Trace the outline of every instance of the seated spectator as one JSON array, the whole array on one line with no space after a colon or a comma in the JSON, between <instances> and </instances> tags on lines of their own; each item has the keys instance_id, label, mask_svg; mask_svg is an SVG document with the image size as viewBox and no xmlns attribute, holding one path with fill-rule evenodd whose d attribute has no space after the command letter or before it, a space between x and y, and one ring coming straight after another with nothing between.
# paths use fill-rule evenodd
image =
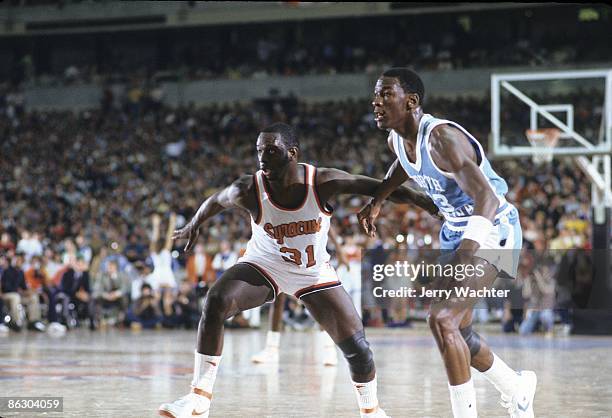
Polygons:
<instances>
[{"instance_id":1,"label":"seated spectator","mask_svg":"<svg viewBox=\"0 0 612 418\"><path fill-rule=\"evenodd\" d=\"M134 303L128 312L128 320L132 325L133 330L141 327L147 329L154 329L161 320L161 313L159 307L159 301L149 284L144 283L141 288L141 295Z\"/></svg>"},{"instance_id":2,"label":"seated spectator","mask_svg":"<svg viewBox=\"0 0 612 418\"><path fill-rule=\"evenodd\" d=\"M67 328L59 322L57 306L60 301L58 297L60 293L59 289L54 283L52 278L48 272L46 257L34 256L32 260L30 267L26 270L25 275L26 282L30 288L36 290L41 298L47 306L47 320L49 324L47 328L47 332L63 334Z\"/></svg>"},{"instance_id":3,"label":"seated spectator","mask_svg":"<svg viewBox=\"0 0 612 418\"><path fill-rule=\"evenodd\" d=\"M96 283L95 296L97 306L100 319L108 319L111 325L117 322L123 322L126 310L128 306L128 298L131 284L128 276L124 273L119 271L118 264L116 261L112 261L107 264L107 271L100 274Z\"/></svg>"},{"instance_id":4,"label":"seated spectator","mask_svg":"<svg viewBox=\"0 0 612 418\"><path fill-rule=\"evenodd\" d=\"M556 269L554 265L542 265L542 261L538 261L531 273L524 282L523 291L523 296L528 302L528 309L525 316L525 319L521 325L519 331L522 335L533 333L537 329L537 325L540 324L542 329L548 337L552 334L554 323L554 311L556 286L555 279Z\"/></svg>"},{"instance_id":5,"label":"seated spectator","mask_svg":"<svg viewBox=\"0 0 612 418\"><path fill-rule=\"evenodd\" d=\"M128 244L124 247L123 253L129 262L133 263L137 261L143 261L146 257L146 246L141 242L139 237L137 233L132 233L128 239Z\"/></svg>"},{"instance_id":6,"label":"seated spectator","mask_svg":"<svg viewBox=\"0 0 612 418\"><path fill-rule=\"evenodd\" d=\"M175 294L175 290L171 288L167 287L162 287L160 290L161 299L160 301L160 305L162 316L161 324L165 328L173 328L177 327L178 323L178 316L175 303L176 301Z\"/></svg>"},{"instance_id":7,"label":"seated spectator","mask_svg":"<svg viewBox=\"0 0 612 418\"><path fill-rule=\"evenodd\" d=\"M196 293L193 287L189 281L185 280L180 285L178 294L175 301L175 311L177 319L177 323L178 327L183 327L187 329L196 329L198 325L201 314L201 312L198 307L198 302Z\"/></svg>"},{"instance_id":8,"label":"seated spectator","mask_svg":"<svg viewBox=\"0 0 612 418\"><path fill-rule=\"evenodd\" d=\"M30 266L24 273L27 286L38 295L39 299L47 306L47 320L49 323L48 331L64 333L66 328L58 322L57 309L56 310L58 290L47 272L45 258L38 256L33 256L31 262Z\"/></svg>"},{"instance_id":9,"label":"seated spectator","mask_svg":"<svg viewBox=\"0 0 612 418\"><path fill-rule=\"evenodd\" d=\"M146 283L151 271L150 267L142 261L138 261L134 263L135 273L132 277L130 285L130 290L129 299L130 305L140 298L142 285Z\"/></svg>"},{"instance_id":10,"label":"seated spectator","mask_svg":"<svg viewBox=\"0 0 612 418\"><path fill-rule=\"evenodd\" d=\"M5 232L3 232L0 237L0 252L4 252L13 251L15 250L15 246L9 233Z\"/></svg>"},{"instance_id":11,"label":"seated spectator","mask_svg":"<svg viewBox=\"0 0 612 418\"><path fill-rule=\"evenodd\" d=\"M77 317L83 317L89 321L89 326L90 330L96 330L95 313L95 304L90 285L90 279L87 265L84 260L80 259L70 258L68 268L62 275L59 288L64 299L66 301L73 305L76 311ZM64 309L64 320L68 321L69 312Z\"/></svg>"},{"instance_id":12,"label":"seated spectator","mask_svg":"<svg viewBox=\"0 0 612 418\"><path fill-rule=\"evenodd\" d=\"M27 311L28 329L40 332L44 332L46 328L41 321L41 310L38 293L27 286L22 268L24 261L24 256L18 253L10 262L5 259L2 275L0 279L1 289L1 297L6 304L10 315L9 327L17 331L21 330L23 325L20 313L20 305L25 305Z\"/></svg>"},{"instance_id":13,"label":"seated spectator","mask_svg":"<svg viewBox=\"0 0 612 418\"><path fill-rule=\"evenodd\" d=\"M30 258L36 255L41 256L43 253L43 249L39 234L37 232L31 233L25 229L22 233L22 239L18 242L16 251L25 254L25 260L29 262Z\"/></svg>"}]
</instances>

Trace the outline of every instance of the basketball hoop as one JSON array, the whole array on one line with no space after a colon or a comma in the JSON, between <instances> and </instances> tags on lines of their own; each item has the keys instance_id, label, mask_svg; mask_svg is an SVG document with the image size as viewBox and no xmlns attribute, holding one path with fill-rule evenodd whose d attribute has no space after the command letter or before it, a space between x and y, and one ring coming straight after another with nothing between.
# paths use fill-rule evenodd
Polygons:
<instances>
[{"instance_id":1,"label":"basketball hoop","mask_svg":"<svg viewBox=\"0 0 612 418\"><path fill-rule=\"evenodd\" d=\"M532 160L535 164L550 163L553 159L553 151L559 141L561 130L554 128L545 128L543 129L528 129L525 133L528 140L533 147L547 148L546 152L542 154L533 154Z\"/></svg>"}]
</instances>

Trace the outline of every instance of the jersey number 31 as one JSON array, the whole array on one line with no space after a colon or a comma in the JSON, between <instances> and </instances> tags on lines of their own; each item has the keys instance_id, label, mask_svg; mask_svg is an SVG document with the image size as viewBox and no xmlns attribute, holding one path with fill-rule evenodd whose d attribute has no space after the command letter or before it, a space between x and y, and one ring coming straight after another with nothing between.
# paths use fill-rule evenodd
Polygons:
<instances>
[{"instance_id":1,"label":"jersey number 31","mask_svg":"<svg viewBox=\"0 0 612 418\"><path fill-rule=\"evenodd\" d=\"M302 254L298 249L285 247L280 248L281 253L288 254L288 257L282 256L283 259L288 262L294 263L299 266L303 265L302 264ZM305 252L307 255L307 261L306 268L314 266L316 262L314 255L314 245L310 245L306 247Z\"/></svg>"}]
</instances>

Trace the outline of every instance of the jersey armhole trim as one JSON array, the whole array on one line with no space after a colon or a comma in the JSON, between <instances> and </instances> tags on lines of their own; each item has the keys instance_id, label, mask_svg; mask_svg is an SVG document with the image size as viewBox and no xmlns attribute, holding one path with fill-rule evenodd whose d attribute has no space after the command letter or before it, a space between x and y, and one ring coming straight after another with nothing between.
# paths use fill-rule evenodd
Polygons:
<instances>
[{"instance_id":1,"label":"jersey armhole trim","mask_svg":"<svg viewBox=\"0 0 612 418\"><path fill-rule=\"evenodd\" d=\"M256 174L253 174L253 180L255 187L256 196L257 202L257 208L258 212L256 217L254 220L255 224L259 225L263 216L263 206L261 201L261 197L259 188L257 172Z\"/></svg>"},{"instance_id":2,"label":"jersey armhole trim","mask_svg":"<svg viewBox=\"0 0 612 418\"><path fill-rule=\"evenodd\" d=\"M322 204L319 195L318 191L316 177L317 179L317 172L318 172L316 167L313 167L314 171L313 182L312 186L313 190L313 193L319 209L322 213L328 216L332 216L334 208L326 202L325 204Z\"/></svg>"}]
</instances>

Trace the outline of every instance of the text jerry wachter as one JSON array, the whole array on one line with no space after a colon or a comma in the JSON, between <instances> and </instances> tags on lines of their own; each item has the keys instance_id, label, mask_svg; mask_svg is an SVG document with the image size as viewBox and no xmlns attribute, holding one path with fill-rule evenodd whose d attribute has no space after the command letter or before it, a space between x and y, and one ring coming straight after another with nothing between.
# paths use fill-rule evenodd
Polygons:
<instances>
[{"instance_id":1,"label":"text jerry wachter","mask_svg":"<svg viewBox=\"0 0 612 418\"><path fill-rule=\"evenodd\" d=\"M436 279L453 279L459 282L471 277L479 278L484 276L484 266L467 264L444 264L412 263L405 261L398 261L393 264L374 264L372 271L372 279L378 283L385 279L398 280L407 279L413 281L420 277ZM477 289L472 289L467 286L457 286L451 289L441 289L423 288L417 289L406 286L394 289L386 289L381 286L375 286L373 290L373 295L378 298L383 297L419 297L448 299L452 297L467 298L507 297L509 290L502 290L485 287Z\"/></svg>"}]
</instances>

